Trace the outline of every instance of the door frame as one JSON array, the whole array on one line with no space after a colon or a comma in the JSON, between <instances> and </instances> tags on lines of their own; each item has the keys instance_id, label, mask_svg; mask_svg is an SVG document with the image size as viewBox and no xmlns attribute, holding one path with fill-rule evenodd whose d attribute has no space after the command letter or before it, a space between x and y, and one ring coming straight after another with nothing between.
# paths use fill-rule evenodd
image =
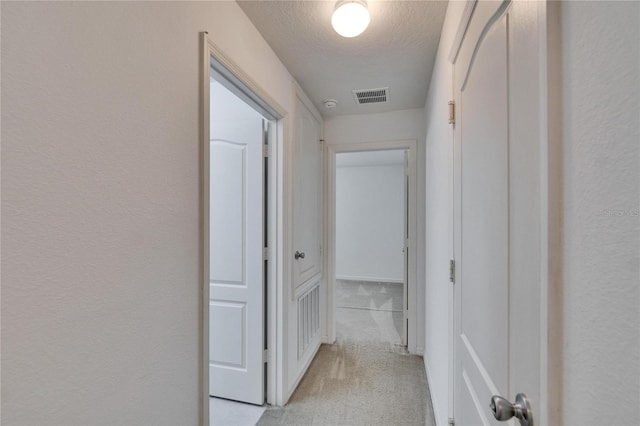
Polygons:
<instances>
[{"instance_id":1,"label":"door frame","mask_svg":"<svg viewBox=\"0 0 640 426\"><path fill-rule=\"evenodd\" d=\"M540 396L539 407L534 407L537 424L562 424L561 412L562 404L562 347L563 343L562 328L562 228L563 181L562 158L562 104L561 69L562 65L561 38L561 2L542 1L537 3L537 22L539 67L538 93L539 129L539 175L540 263L539 267L540 323L539 339L540 351L539 375ZM455 410L455 363L457 359L455 322L460 314L455 311L455 300L458 289L454 284L450 302L450 323L449 402L449 417L453 418ZM470 23L475 7L479 0L467 0L448 57L453 69L457 56ZM452 208L456 208L455 184L451 182ZM452 161L451 177L455 178L454 161ZM457 219L452 209L453 230ZM455 276L457 276L459 265L455 263ZM505 3L518 0L501 0Z\"/></svg>"},{"instance_id":2,"label":"door frame","mask_svg":"<svg viewBox=\"0 0 640 426\"><path fill-rule=\"evenodd\" d=\"M266 206L267 218L268 259L269 267L266 276L266 318L267 327L265 339L269 352L269 356L266 371L266 403L275 405L280 400L284 388L282 358L284 343L281 332L284 328L282 310L285 291L284 285L283 250L285 241L281 229L284 214L283 179L285 144L289 119L288 111L277 102L210 39L207 32L200 32L200 39L200 189L200 298L199 309L200 337L199 388L201 397L199 399L200 424L209 426L209 241L209 207L210 81L211 59L221 66L225 75L241 93L247 103L256 105L268 112L274 117L274 135L270 135L269 144L267 187L269 195Z\"/></svg>"},{"instance_id":3,"label":"door frame","mask_svg":"<svg viewBox=\"0 0 640 426\"><path fill-rule=\"evenodd\" d=\"M336 263L336 154L341 153L389 150L407 150L409 163L408 169L409 179L409 260L407 289L408 305L408 319L407 348L410 353L417 353L417 342L418 338L417 315L418 304L417 297L417 166L417 140L398 140L394 141L368 142L344 144L326 144L326 208L325 215L327 224L325 233L327 252L325 257L327 284L326 334L325 341L331 343L335 342L336 338L335 297Z\"/></svg>"}]
</instances>

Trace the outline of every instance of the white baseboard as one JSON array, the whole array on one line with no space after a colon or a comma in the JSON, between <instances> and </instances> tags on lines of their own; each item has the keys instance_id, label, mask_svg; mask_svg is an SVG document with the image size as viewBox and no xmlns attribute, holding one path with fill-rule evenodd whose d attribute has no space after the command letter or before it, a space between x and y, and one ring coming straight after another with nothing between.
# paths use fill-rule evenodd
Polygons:
<instances>
[{"instance_id":1,"label":"white baseboard","mask_svg":"<svg viewBox=\"0 0 640 426\"><path fill-rule=\"evenodd\" d=\"M448 426L448 418L444 419L444 423L440 421L440 417L438 409L438 405L437 405L434 392L433 383L430 372L427 362L426 358L423 358L427 378L427 382L429 387L429 391L431 398L431 402L435 420L437 426Z\"/></svg>"},{"instance_id":2,"label":"white baseboard","mask_svg":"<svg viewBox=\"0 0 640 426\"><path fill-rule=\"evenodd\" d=\"M336 279L342 280L361 281L379 282L386 283L405 283L402 279L393 278L375 277L355 276L337 275Z\"/></svg>"}]
</instances>

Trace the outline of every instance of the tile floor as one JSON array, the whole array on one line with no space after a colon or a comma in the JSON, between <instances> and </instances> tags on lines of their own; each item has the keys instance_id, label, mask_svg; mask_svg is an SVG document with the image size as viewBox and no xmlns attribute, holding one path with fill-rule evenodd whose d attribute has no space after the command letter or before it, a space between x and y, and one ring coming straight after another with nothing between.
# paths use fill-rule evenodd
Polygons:
<instances>
[{"instance_id":1,"label":"tile floor","mask_svg":"<svg viewBox=\"0 0 640 426\"><path fill-rule=\"evenodd\" d=\"M210 400L210 426L255 426L265 411L265 407L248 404L212 397Z\"/></svg>"}]
</instances>

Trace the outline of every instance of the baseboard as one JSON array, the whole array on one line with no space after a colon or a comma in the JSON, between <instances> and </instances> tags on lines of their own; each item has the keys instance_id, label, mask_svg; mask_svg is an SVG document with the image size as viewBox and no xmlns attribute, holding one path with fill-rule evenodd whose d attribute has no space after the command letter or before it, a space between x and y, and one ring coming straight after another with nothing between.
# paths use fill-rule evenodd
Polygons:
<instances>
[{"instance_id":1,"label":"baseboard","mask_svg":"<svg viewBox=\"0 0 640 426\"><path fill-rule=\"evenodd\" d=\"M336 279L342 280L361 281L379 282L384 283L399 283L401 284L405 282L401 279L393 278L373 277L357 276L336 275Z\"/></svg>"},{"instance_id":2,"label":"baseboard","mask_svg":"<svg viewBox=\"0 0 640 426\"><path fill-rule=\"evenodd\" d=\"M439 423L440 417L438 410L438 406L435 399L434 389L432 385L433 383L427 361L426 357L423 358L427 378L427 382L429 387L429 392L431 399L431 403L434 414L435 421L437 426L448 426L448 418L445 419L444 423L440 422Z\"/></svg>"}]
</instances>

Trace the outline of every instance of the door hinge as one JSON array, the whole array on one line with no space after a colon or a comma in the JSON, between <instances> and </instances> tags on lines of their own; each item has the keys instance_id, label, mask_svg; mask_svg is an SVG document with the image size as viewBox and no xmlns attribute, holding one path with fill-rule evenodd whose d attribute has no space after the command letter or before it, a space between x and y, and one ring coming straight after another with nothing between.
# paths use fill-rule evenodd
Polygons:
<instances>
[{"instance_id":1,"label":"door hinge","mask_svg":"<svg viewBox=\"0 0 640 426\"><path fill-rule=\"evenodd\" d=\"M268 363L269 361L269 353L268 349L264 349L263 352L263 361L264 363Z\"/></svg>"},{"instance_id":2,"label":"door hinge","mask_svg":"<svg viewBox=\"0 0 640 426\"><path fill-rule=\"evenodd\" d=\"M451 426L455 426L455 422L454 418L449 418L448 421L448 425Z\"/></svg>"},{"instance_id":3,"label":"door hinge","mask_svg":"<svg viewBox=\"0 0 640 426\"><path fill-rule=\"evenodd\" d=\"M455 283L455 260L451 259L450 261L449 268L449 278L451 283Z\"/></svg>"},{"instance_id":4,"label":"door hinge","mask_svg":"<svg viewBox=\"0 0 640 426\"><path fill-rule=\"evenodd\" d=\"M449 116L448 123L451 124L455 124L455 101L452 100L448 102L449 110Z\"/></svg>"},{"instance_id":5,"label":"door hinge","mask_svg":"<svg viewBox=\"0 0 640 426\"><path fill-rule=\"evenodd\" d=\"M268 261L266 260L270 260L270 251L268 247L264 247L266 248L263 248L263 260Z\"/></svg>"},{"instance_id":6,"label":"door hinge","mask_svg":"<svg viewBox=\"0 0 640 426\"><path fill-rule=\"evenodd\" d=\"M264 145L263 146L263 156L266 158L270 157L271 153L271 145L266 144Z\"/></svg>"}]
</instances>

